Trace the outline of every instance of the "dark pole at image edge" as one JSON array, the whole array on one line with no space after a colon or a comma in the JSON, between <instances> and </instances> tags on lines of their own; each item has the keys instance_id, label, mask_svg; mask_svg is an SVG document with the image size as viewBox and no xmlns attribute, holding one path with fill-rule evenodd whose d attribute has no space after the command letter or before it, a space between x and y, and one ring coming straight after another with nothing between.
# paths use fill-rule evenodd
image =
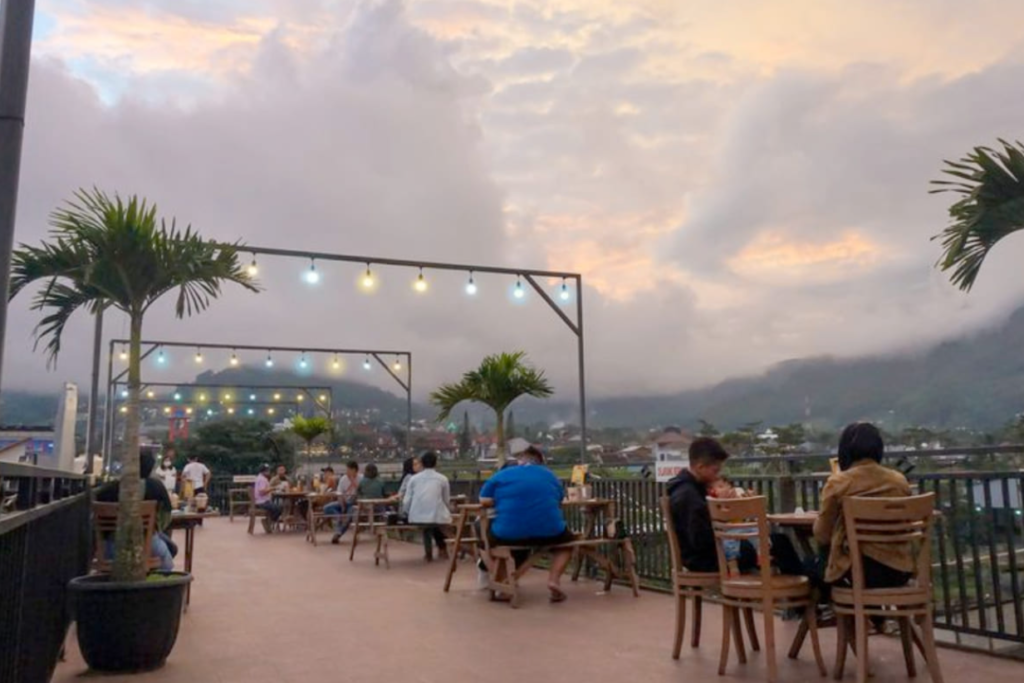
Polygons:
<instances>
[{"instance_id":1,"label":"dark pole at image edge","mask_svg":"<svg viewBox=\"0 0 1024 683\"><path fill-rule=\"evenodd\" d=\"M10 280L11 256L13 246L25 112L35 0L0 0L0 290L3 294L0 298L0 374L2 370L4 340L6 336L7 302Z\"/></svg>"}]
</instances>

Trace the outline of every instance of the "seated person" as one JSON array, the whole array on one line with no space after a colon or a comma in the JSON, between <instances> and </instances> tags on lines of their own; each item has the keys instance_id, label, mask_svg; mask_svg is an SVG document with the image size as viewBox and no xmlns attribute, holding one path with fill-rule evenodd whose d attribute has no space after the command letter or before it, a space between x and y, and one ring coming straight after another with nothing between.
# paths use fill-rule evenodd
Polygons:
<instances>
[{"instance_id":1,"label":"seated person","mask_svg":"<svg viewBox=\"0 0 1024 683\"><path fill-rule=\"evenodd\" d=\"M289 479L287 475L287 467L283 464L278 464L274 477L270 479L270 484L273 490L279 492L286 492L290 485Z\"/></svg>"},{"instance_id":2,"label":"seated person","mask_svg":"<svg viewBox=\"0 0 1024 683\"><path fill-rule=\"evenodd\" d=\"M433 561L433 544L437 543L439 559L448 559L446 538L440 526L451 524L450 501L450 485L447 477L435 470L438 458L436 452L430 451L420 456L422 470L409 479L402 503L402 509L411 524L425 525L423 532L423 540L426 562Z\"/></svg>"},{"instance_id":3,"label":"seated person","mask_svg":"<svg viewBox=\"0 0 1024 683\"><path fill-rule=\"evenodd\" d=\"M871 423L855 423L846 427L841 436L838 449L839 471L828 478L822 491L820 514L814 525L814 536L823 553L822 564L824 568L823 577L826 584L851 585L852 560L849 553L843 519L842 504L844 498L853 496L870 497L903 497L912 495L909 483L902 473L880 465L885 451L880 431ZM865 581L867 588L890 588L904 586L911 577L914 565L910 545L864 543L862 547Z\"/></svg>"},{"instance_id":4,"label":"seated person","mask_svg":"<svg viewBox=\"0 0 1024 683\"><path fill-rule=\"evenodd\" d=\"M356 499L359 484L362 478L359 472L359 464L355 461L349 461L346 466L346 473L338 481L337 487L338 501L324 506L324 513L328 515L337 515L334 525L335 531L331 541L332 544L338 544L350 525L352 509Z\"/></svg>"},{"instance_id":5,"label":"seated person","mask_svg":"<svg viewBox=\"0 0 1024 683\"><path fill-rule=\"evenodd\" d=\"M391 500L399 502L403 500L409 482L414 475L422 471L423 468L420 459L416 456L411 456L403 461L402 475L400 485L398 492L391 497Z\"/></svg>"},{"instance_id":6,"label":"seated person","mask_svg":"<svg viewBox=\"0 0 1024 683\"><path fill-rule=\"evenodd\" d=\"M494 507L496 514L489 527L489 543L493 546L524 546L540 548L563 545L575 541L576 537L567 527L562 511L563 487L557 477L544 466L544 456L539 450L531 446L517 456L518 466L500 470L486 481L480 492L480 503L486 507ZM551 602L562 602L567 597L560 587L561 577L572 556L572 549L564 548L553 551L548 583ZM514 551L517 576L522 576L530 568L529 551Z\"/></svg>"},{"instance_id":7,"label":"seated person","mask_svg":"<svg viewBox=\"0 0 1024 683\"><path fill-rule=\"evenodd\" d=\"M149 450L141 450L140 455L140 476L142 480L143 500L156 500L156 523L151 543L151 554L160 559L160 571L174 571L174 559L177 549L165 531L170 521L172 508L169 495L163 483L151 477L156 463L154 456ZM94 495L97 502L119 503L120 480L101 486ZM113 555L113 539L110 539L108 554Z\"/></svg>"},{"instance_id":8,"label":"seated person","mask_svg":"<svg viewBox=\"0 0 1024 683\"><path fill-rule=\"evenodd\" d=\"M729 454L718 441L709 437L701 437L694 440L689 449L689 466L669 482L667 488L670 499L670 509L679 543L682 563L686 569L696 572L715 572L719 570L716 543L707 502L710 487L716 486L715 493L722 497L736 497L739 491L722 482L721 469ZM806 575L808 571L797 554L789 538L782 534L772 534L770 554L773 563L783 574ZM758 550L750 541L740 541L738 548L732 545L738 568L742 573L758 569Z\"/></svg>"},{"instance_id":9,"label":"seated person","mask_svg":"<svg viewBox=\"0 0 1024 683\"><path fill-rule=\"evenodd\" d=\"M360 480L357 486L357 499L374 500L385 498L385 491L384 482L379 477L379 471L375 464L371 463L366 465L364 471L364 475Z\"/></svg>"},{"instance_id":10,"label":"seated person","mask_svg":"<svg viewBox=\"0 0 1024 683\"><path fill-rule=\"evenodd\" d=\"M273 524L277 522L283 512L280 504L273 501L272 493L273 488L267 476L270 469L268 464L262 464L254 484L254 502L257 508L264 510L267 514L262 520L262 524L266 533L272 533Z\"/></svg>"}]
</instances>

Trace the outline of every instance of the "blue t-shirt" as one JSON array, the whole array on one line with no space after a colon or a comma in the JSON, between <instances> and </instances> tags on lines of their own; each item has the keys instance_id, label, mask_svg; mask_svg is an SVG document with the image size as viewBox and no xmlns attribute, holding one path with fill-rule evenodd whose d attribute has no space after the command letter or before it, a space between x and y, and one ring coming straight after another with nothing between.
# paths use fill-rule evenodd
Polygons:
<instances>
[{"instance_id":1,"label":"blue t-shirt","mask_svg":"<svg viewBox=\"0 0 1024 683\"><path fill-rule=\"evenodd\" d=\"M496 517L491 525L494 535L506 540L554 537L564 533L566 526L561 507L563 492L562 484L549 469L540 465L526 465L506 469L498 472L485 482L480 492L480 497L493 499L496 512Z\"/></svg>"}]
</instances>

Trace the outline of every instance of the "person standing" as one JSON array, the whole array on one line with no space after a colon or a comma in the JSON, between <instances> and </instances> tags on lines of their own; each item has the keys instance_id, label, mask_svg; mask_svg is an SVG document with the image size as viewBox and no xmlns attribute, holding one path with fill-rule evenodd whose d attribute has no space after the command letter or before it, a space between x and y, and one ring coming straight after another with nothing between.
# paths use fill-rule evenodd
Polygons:
<instances>
[{"instance_id":1,"label":"person standing","mask_svg":"<svg viewBox=\"0 0 1024 683\"><path fill-rule=\"evenodd\" d=\"M193 495L197 496L206 492L211 477L211 473L208 467L199 461L197 455L189 455L188 462L182 471L182 478L186 481L191 482Z\"/></svg>"},{"instance_id":2,"label":"person standing","mask_svg":"<svg viewBox=\"0 0 1024 683\"><path fill-rule=\"evenodd\" d=\"M174 493L176 489L178 477L177 471L173 464L175 452L173 449L168 449L163 456L160 466L156 469L155 473L158 480L162 482L169 494Z\"/></svg>"},{"instance_id":3,"label":"person standing","mask_svg":"<svg viewBox=\"0 0 1024 683\"><path fill-rule=\"evenodd\" d=\"M448 478L435 470L438 458L436 452L430 451L421 456L422 471L410 478L403 499L402 506L410 524L424 525L423 538L426 562L433 561L433 544L437 543L439 559L448 559L446 538L440 526L451 524L450 499L450 487Z\"/></svg>"}]
</instances>

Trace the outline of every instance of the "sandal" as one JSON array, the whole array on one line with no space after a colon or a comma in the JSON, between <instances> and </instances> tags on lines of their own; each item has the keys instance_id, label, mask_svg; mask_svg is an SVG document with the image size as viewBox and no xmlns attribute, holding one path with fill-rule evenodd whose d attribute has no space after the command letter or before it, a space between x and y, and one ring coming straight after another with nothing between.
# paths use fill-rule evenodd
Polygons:
<instances>
[{"instance_id":1,"label":"sandal","mask_svg":"<svg viewBox=\"0 0 1024 683\"><path fill-rule=\"evenodd\" d=\"M553 586L549 585L549 601L552 603L559 603L564 601L568 598L567 594L558 587Z\"/></svg>"}]
</instances>

